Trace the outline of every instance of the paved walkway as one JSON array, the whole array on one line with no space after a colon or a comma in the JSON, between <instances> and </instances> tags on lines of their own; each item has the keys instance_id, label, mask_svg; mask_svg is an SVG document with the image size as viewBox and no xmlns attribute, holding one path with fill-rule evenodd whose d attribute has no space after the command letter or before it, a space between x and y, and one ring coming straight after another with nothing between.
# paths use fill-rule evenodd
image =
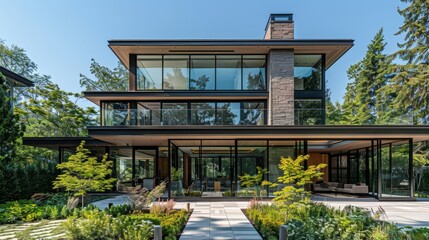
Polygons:
<instances>
[{"instance_id":1,"label":"paved walkway","mask_svg":"<svg viewBox=\"0 0 429 240\"><path fill-rule=\"evenodd\" d=\"M312 200L318 202L322 202L329 206L342 208L348 205L351 205L359 207L366 208L369 210L377 211L380 206L386 213L386 220L395 223L400 226L427 227L429 227L429 199L419 199L416 201L378 201L377 199L369 198L344 198L340 197L336 198L322 197L322 198L313 196Z\"/></svg>"},{"instance_id":2,"label":"paved walkway","mask_svg":"<svg viewBox=\"0 0 429 240\"><path fill-rule=\"evenodd\" d=\"M190 204L193 208L193 212L179 240L187 240L196 239L200 240L213 239L243 239L252 240L254 239L263 240L242 212L241 209L247 207L248 202L199 202Z\"/></svg>"}]
</instances>

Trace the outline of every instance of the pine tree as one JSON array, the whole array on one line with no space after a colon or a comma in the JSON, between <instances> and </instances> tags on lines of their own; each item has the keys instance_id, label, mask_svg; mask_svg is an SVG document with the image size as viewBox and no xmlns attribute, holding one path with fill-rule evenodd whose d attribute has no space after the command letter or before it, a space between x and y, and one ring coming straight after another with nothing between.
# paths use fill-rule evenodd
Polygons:
<instances>
[{"instance_id":1,"label":"pine tree","mask_svg":"<svg viewBox=\"0 0 429 240\"><path fill-rule=\"evenodd\" d=\"M331 100L331 93L329 88L327 88L326 91L325 96L326 116L325 123L328 125L336 125L340 123L341 115L341 106L339 102L338 101L334 104Z\"/></svg>"},{"instance_id":2,"label":"pine tree","mask_svg":"<svg viewBox=\"0 0 429 240\"><path fill-rule=\"evenodd\" d=\"M368 46L365 57L359 62L351 66L348 70L348 77L353 81L347 85L347 92L344 101L343 109L345 118L342 119L345 124L373 125L378 122L377 119L380 119L386 107L382 98L382 87L386 85L387 80L386 76L388 72L391 61L387 55L383 53L386 45L383 35L383 29L380 29Z\"/></svg>"},{"instance_id":3,"label":"pine tree","mask_svg":"<svg viewBox=\"0 0 429 240\"><path fill-rule=\"evenodd\" d=\"M406 109L412 106L414 113L414 119L413 124L429 124L429 0L400 0L405 3L410 3L408 7L398 10L399 14L404 17L404 23L396 34L397 35L405 34L404 43L398 44L399 49L393 56L402 60L406 64L396 64L391 68L395 75L387 89L390 91L386 92L394 96L393 104L395 109Z\"/></svg>"},{"instance_id":4,"label":"pine tree","mask_svg":"<svg viewBox=\"0 0 429 240\"><path fill-rule=\"evenodd\" d=\"M16 155L16 150L17 140L21 138L24 131L24 127L21 123L20 125L18 116L13 114L12 107L12 103L8 93L10 90L7 86L6 80L4 76L0 74L0 138L0 164L10 162L15 159Z\"/></svg>"}]
</instances>

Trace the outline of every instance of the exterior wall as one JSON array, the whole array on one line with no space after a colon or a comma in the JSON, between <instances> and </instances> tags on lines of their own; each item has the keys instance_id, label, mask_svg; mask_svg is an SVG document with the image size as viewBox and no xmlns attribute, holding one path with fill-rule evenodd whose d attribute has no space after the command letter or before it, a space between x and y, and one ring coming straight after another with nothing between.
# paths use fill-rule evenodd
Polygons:
<instances>
[{"instance_id":1,"label":"exterior wall","mask_svg":"<svg viewBox=\"0 0 429 240\"><path fill-rule=\"evenodd\" d=\"M294 125L294 54L293 50L272 50L268 56L268 87L269 91L268 112L268 125Z\"/></svg>"},{"instance_id":2,"label":"exterior wall","mask_svg":"<svg viewBox=\"0 0 429 240\"><path fill-rule=\"evenodd\" d=\"M270 23L267 29L265 34L264 39L294 39L294 23L292 22L274 22Z\"/></svg>"}]
</instances>

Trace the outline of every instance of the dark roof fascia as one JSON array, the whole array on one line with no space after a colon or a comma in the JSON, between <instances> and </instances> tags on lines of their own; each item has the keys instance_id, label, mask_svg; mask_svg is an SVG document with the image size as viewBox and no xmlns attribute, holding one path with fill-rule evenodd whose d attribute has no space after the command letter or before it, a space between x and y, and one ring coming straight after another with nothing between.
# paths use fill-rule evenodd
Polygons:
<instances>
[{"instance_id":1,"label":"dark roof fascia","mask_svg":"<svg viewBox=\"0 0 429 240\"><path fill-rule=\"evenodd\" d=\"M224 97L233 96L238 96L243 97L248 96L249 98L256 97L264 97L269 95L268 91L233 91L235 90L227 91L198 91L188 90L180 91L174 90L168 90L166 91L86 91L82 92L85 97L102 97L107 96L105 97L113 96L124 97L147 96L157 96L162 97L173 96L177 97L196 96L226 96Z\"/></svg>"},{"instance_id":2,"label":"dark roof fascia","mask_svg":"<svg viewBox=\"0 0 429 240\"><path fill-rule=\"evenodd\" d=\"M108 40L109 46L251 46L255 45L266 46L284 46L291 45L289 46L300 45L353 45L354 40L350 39L304 39L282 40L267 40L259 39L255 40L243 39L228 39L214 40L204 39L202 40Z\"/></svg>"},{"instance_id":3,"label":"dark roof fascia","mask_svg":"<svg viewBox=\"0 0 429 240\"><path fill-rule=\"evenodd\" d=\"M90 135L137 135L156 134L183 135L195 134L202 135L206 134L211 135L221 134L236 135L255 135L259 134L264 135L270 135L291 134L307 136L316 135L322 135L349 134L354 136L361 135L374 135L375 139L377 134L390 135L395 135L399 134L404 135L427 135L429 140L429 126L416 126L412 125L406 126L401 125L377 126L351 126L332 125L328 126L122 126L118 127L92 126L87 128Z\"/></svg>"},{"instance_id":4,"label":"dark roof fascia","mask_svg":"<svg viewBox=\"0 0 429 240\"><path fill-rule=\"evenodd\" d=\"M82 141L85 141L85 145L88 146L112 146L112 144L101 140L90 137L24 137L23 140L23 144L38 147L42 147L54 149L60 147L75 147L79 145Z\"/></svg>"},{"instance_id":5,"label":"dark roof fascia","mask_svg":"<svg viewBox=\"0 0 429 240\"><path fill-rule=\"evenodd\" d=\"M28 79L22 76L7 69L1 66L0 67L0 72L7 77L12 79L16 81L22 85L22 86L26 86L31 87L29 86L34 86L34 83Z\"/></svg>"}]
</instances>

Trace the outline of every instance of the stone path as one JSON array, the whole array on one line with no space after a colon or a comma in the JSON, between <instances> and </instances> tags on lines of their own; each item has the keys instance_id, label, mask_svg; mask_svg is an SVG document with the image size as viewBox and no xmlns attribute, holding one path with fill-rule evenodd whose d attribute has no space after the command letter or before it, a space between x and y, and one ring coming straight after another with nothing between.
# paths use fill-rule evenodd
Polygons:
<instances>
[{"instance_id":1,"label":"stone path","mask_svg":"<svg viewBox=\"0 0 429 240\"><path fill-rule=\"evenodd\" d=\"M103 209L108 208L110 202L111 203L114 205L122 205L127 203L128 201L127 195L118 195L116 196L98 201L90 203L93 205L103 210Z\"/></svg>"},{"instance_id":2,"label":"stone path","mask_svg":"<svg viewBox=\"0 0 429 240\"><path fill-rule=\"evenodd\" d=\"M240 208L247 208L248 202L198 202L191 204L193 212L179 240L187 240L196 239L200 240L213 239L244 239L251 240L256 239L263 240L242 212Z\"/></svg>"},{"instance_id":3,"label":"stone path","mask_svg":"<svg viewBox=\"0 0 429 240\"><path fill-rule=\"evenodd\" d=\"M64 239L65 235L59 228L60 224L65 220L55 220L51 221L45 220L44 221L32 223L16 224L4 225L0 225L0 240L7 240L28 239Z\"/></svg>"}]
</instances>

